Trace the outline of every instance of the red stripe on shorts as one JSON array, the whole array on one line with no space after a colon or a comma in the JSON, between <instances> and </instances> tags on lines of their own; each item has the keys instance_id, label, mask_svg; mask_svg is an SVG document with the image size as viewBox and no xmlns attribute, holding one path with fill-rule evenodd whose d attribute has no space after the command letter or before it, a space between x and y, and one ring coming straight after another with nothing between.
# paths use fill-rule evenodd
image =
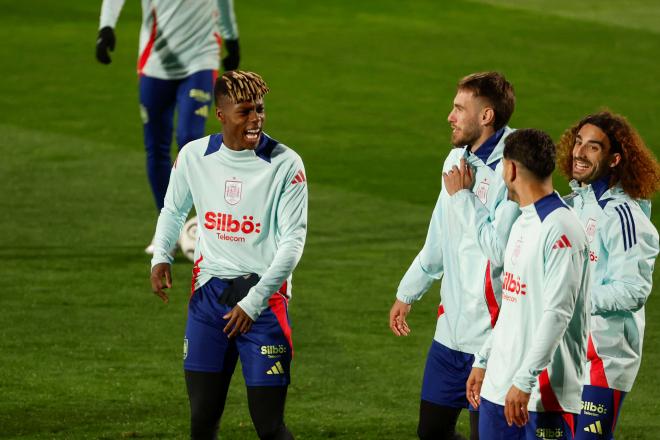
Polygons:
<instances>
[{"instance_id":1,"label":"red stripe on shorts","mask_svg":"<svg viewBox=\"0 0 660 440\"><path fill-rule=\"evenodd\" d=\"M571 431L572 435L571 438L575 438L575 422L574 415L571 413L563 413L562 416Z\"/></svg>"},{"instance_id":2,"label":"red stripe on shorts","mask_svg":"<svg viewBox=\"0 0 660 440\"><path fill-rule=\"evenodd\" d=\"M287 311L288 301L286 296L287 288L287 282L285 281L278 291L269 298L268 303L270 308L275 315L290 346L292 358L294 353L292 338L292 332L289 324Z\"/></svg>"},{"instance_id":3,"label":"red stripe on shorts","mask_svg":"<svg viewBox=\"0 0 660 440\"><path fill-rule=\"evenodd\" d=\"M621 392L618 390L613 390L613 401L614 411L611 431L614 432L618 417L618 414L621 401Z\"/></svg>"}]
</instances>

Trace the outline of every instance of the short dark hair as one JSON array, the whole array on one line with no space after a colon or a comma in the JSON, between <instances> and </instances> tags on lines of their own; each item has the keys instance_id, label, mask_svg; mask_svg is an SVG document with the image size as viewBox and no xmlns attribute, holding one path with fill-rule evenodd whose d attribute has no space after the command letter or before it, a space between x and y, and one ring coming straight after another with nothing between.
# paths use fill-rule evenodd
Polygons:
<instances>
[{"instance_id":1,"label":"short dark hair","mask_svg":"<svg viewBox=\"0 0 660 440\"><path fill-rule=\"evenodd\" d=\"M503 153L504 158L508 160L514 160L520 163L534 175L539 180L543 180L550 176L555 168L556 160L556 149L552 138L546 133L540 130L528 128L518 130L509 135L505 140L505 145Z\"/></svg>"},{"instance_id":2,"label":"short dark hair","mask_svg":"<svg viewBox=\"0 0 660 440\"><path fill-rule=\"evenodd\" d=\"M510 119L515 107L515 95L513 87L506 79L503 75L497 72L481 72L471 74L461 79L457 86L457 90L468 90L473 92L474 96L485 98L493 108L495 113L494 129L497 131L506 125Z\"/></svg>"}]
</instances>

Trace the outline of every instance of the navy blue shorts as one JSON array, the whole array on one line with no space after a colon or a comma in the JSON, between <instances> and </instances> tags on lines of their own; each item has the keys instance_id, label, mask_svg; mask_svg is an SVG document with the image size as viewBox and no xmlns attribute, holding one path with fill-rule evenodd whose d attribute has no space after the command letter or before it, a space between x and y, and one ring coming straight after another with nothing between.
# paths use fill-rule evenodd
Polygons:
<instances>
[{"instance_id":1,"label":"navy blue shorts","mask_svg":"<svg viewBox=\"0 0 660 440\"><path fill-rule=\"evenodd\" d=\"M254 323L248 333L229 339L223 330L228 321L221 318L233 308L224 304L220 304L219 299L228 284L220 279L214 278L194 292L190 299L184 344L184 369L189 371L222 372L232 373L239 357L241 361L244 378L247 386L287 386L290 382L290 367L293 351L287 309L287 298L278 291L269 300L269 306Z\"/></svg>"},{"instance_id":2,"label":"navy blue shorts","mask_svg":"<svg viewBox=\"0 0 660 440\"><path fill-rule=\"evenodd\" d=\"M480 439L499 440L547 439L560 440L574 440L574 414L558 412L529 412L529 422L524 426L519 428L515 424L508 426L504 413L504 406L490 402L482 397L479 409L479 435Z\"/></svg>"},{"instance_id":3,"label":"navy blue shorts","mask_svg":"<svg viewBox=\"0 0 660 440\"><path fill-rule=\"evenodd\" d=\"M468 403L466 396L466 383L474 362L474 355L450 349L434 340L429 350L423 380L421 399L439 405L456 408L469 408L474 410Z\"/></svg>"},{"instance_id":4,"label":"navy blue shorts","mask_svg":"<svg viewBox=\"0 0 660 440\"><path fill-rule=\"evenodd\" d=\"M577 416L576 433L576 440L610 440L614 438L613 434L615 429L621 406L626 393L618 390L607 388L588 385L584 385L582 396L582 412Z\"/></svg>"}]
</instances>

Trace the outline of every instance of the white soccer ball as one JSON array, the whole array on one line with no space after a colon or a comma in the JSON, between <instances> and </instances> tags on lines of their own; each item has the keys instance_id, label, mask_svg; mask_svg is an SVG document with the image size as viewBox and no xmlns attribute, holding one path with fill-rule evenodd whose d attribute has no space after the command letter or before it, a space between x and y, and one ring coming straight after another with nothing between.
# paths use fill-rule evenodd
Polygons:
<instances>
[{"instance_id":1,"label":"white soccer ball","mask_svg":"<svg viewBox=\"0 0 660 440\"><path fill-rule=\"evenodd\" d=\"M194 262L194 254L198 236L197 231L198 226L197 223L197 218L196 216L189 219L184 225L179 238L179 246L183 254L192 262Z\"/></svg>"}]
</instances>

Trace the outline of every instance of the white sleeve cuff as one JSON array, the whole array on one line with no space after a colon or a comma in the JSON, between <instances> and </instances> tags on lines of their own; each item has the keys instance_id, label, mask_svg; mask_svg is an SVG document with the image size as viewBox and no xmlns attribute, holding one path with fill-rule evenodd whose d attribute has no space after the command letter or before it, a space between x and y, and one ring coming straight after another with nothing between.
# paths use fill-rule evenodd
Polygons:
<instances>
[{"instance_id":1,"label":"white sleeve cuff","mask_svg":"<svg viewBox=\"0 0 660 440\"><path fill-rule=\"evenodd\" d=\"M397 293L396 296L397 299L402 302L406 304L411 304L416 300L415 297L411 296L404 295L400 293Z\"/></svg>"}]
</instances>

